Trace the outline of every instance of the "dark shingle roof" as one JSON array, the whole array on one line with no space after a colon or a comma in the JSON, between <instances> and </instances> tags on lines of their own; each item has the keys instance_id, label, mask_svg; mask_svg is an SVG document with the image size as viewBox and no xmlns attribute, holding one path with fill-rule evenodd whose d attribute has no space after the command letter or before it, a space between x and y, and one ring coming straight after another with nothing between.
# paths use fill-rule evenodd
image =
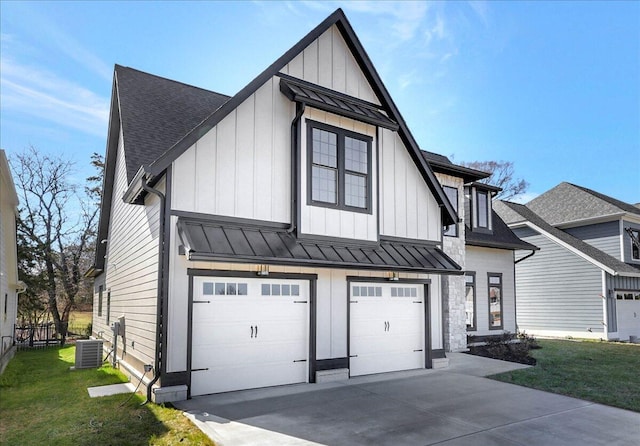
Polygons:
<instances>
[{"instance_id":1,"label":"dark shingle roof","mask_svg":"<svg viewBox=\"0 0 640 446\"><path fill-rule=\"evenodd\" d=\"M125 67L116 64L115 73L123 134L126 150L127 180L131 181L141 166L153 162L185 135L228 100L228 96L206 90Z\"/></svg>"},{"instance_id":2,"label":"dark shingle roof","mask_svg":"<svg viewBox=\"0 0 640 446\"><path fill-rule=\"evenodd\" d=\"M553 226L548 223L525 205L504 201L500 201L501 205L493 207L499 214L504 215L506 221L513 223L517 221L527 221L544 231L553 237L563 242L599 263L613 270L616 274L625 273L637 274L640 273L640 269L625 263L583 241L572 236L564 231ZM519 219L514 216L519 215Z\"/></svg>"},{"instance_id":3,"label":"dark shingle roof","mask_svg":"<svg viewBox=\"0 0 640 446\"><path fill-rule=\"evenodd\" d=\"M426 160L433 170L433 171L463 178L464 183L468 183L480 180L488 177L491 175L485 172L455 164L450 161L448 157L435 153L421 150L422 156Z\"/></svg>"},{"instance_id":4,"label":"dark shingle roof","mask_svg":"<svg viewBox=\"0 0 640 446\"><path fill-rule=\"evenodd\" d=\"M577 221L603 217L624 213L629 213L640 215L640 210L632 205L586 188L569 183L563 182L528 203L527 207L537 214L548 223L555 226Z\"/></svg>"},{"instance_id":5,"label":"dark shingle roof","mask_svg":"<svg viewBox=\"0 0 640 446\"><path fill-rule=\"evenodd\" d=\"M538 250L536 246L524 241L517 237L507 225L494 210L492 213L492 219L493 233L488 233L476 232L472 231L467 222L465 230L465 241L466 245L479 246L492 248L511 249Z\"/></svg>"}]
</instances>

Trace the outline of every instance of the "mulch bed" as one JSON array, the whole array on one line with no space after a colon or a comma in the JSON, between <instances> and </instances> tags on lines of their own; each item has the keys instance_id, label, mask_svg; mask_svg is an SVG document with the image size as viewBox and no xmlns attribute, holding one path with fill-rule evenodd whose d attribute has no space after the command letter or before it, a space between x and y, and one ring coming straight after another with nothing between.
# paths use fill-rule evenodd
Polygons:
<instances>
[{"instance_id":1,"label":"mulch bed","mask_svg":"<svg viewBox=\"0 0 640 446\"><path fill-rule=\"evenodd\" d=\"M466 353L474 355L517 363L529 365L536 365L536 359L528 355L524 356L520 350L511 346L516 344L512 344L510 345L503 345L504 348L495 348L495 346L483 345L470 347L470 350Z\"/></svg>"}]
</instances>

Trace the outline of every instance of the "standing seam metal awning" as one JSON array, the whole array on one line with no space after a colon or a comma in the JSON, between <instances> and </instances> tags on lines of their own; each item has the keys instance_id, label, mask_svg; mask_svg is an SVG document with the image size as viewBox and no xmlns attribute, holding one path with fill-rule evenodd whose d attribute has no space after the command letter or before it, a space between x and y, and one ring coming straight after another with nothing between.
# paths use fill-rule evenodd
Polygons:
<instances>
[{"instance_id":1,"label":"standing seam metal awning","mask_svg":"<svg viewBox=\"0 0 640 446\"><path fill-rule=\"evenodd\" d=\"M462 274L462 268L436 246L425 244L384 240L378 243L357 242L339 245L325 241L298 239L283 228L273 227L245 226L223 222L215 222L187 219L180 217L177 224L178 233L183 244L189 260L217 261L340 268L449 274Z\"/></svg>"},{"instance_id":2,"label":"standing seam metal awning","mask_svg":"<svg viewBox=\"0 0 640 446\"><path fill-rule=\"evenodd\" d=\"M304 81L280 74L280 91L291 100L295 102L300 102L319 109L358 120L395 131L400 127L393 119L389 118L381 106L371 103Z\"/></svg>"}]
</instances>

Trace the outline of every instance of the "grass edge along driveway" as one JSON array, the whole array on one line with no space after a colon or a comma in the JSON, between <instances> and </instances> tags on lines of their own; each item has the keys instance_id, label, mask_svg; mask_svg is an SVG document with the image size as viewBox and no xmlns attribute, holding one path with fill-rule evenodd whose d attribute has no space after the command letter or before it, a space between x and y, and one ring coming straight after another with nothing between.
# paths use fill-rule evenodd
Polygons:
<instances>
[{"instance_id":1,"label":"grass edge along driveway","mask_svg":"<svg viewBox=\"0 0 640 446\"><path fill-rule=\"evenodd\" d=\"M145 398L141 395L123 394L97 398L89 398L87 387L126 382L126 378L118 371L107 365L97 369L69 370L75 361L75 345L62 348L51 348L44 350L19 351L9 364L0 379L0 444L41 445L171 445L175 444L192 445L212 445L211 440L189 421L179 410L151 403L141 406Z\"/></svg>"},{"instance_id":2,"label":"grass edge along driveway","mask_svg":"<svg viewBox=\"0 0 640 446\"><path fill-rule=\"evenodd\" d=\"M640 412L640 386L638 382L640 367L640 345L622 343L591 341L553 340L539 340L541 349L532 351L532 355L537 359L537 365L531 368L498 374L488 377L499 381L516 384L532 388L582 399L619 408Z\"/></svg>"}]
</instances>

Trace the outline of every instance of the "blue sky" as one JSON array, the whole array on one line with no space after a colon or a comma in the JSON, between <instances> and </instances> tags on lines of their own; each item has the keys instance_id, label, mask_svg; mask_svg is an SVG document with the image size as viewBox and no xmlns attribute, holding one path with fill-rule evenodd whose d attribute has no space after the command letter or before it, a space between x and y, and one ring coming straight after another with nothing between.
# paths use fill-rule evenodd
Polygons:
<instances>
[{"instance_id":1,"label":"blue sky","mask_svg":"<svg viewBox=\"0 0 640 446\"><path fill-rule=\"evenodd\" d=\"M514 161L517 175L530 183L528 199L566 180L629 202L640 202L640 2L313 2L25 2L1 1L0 6L0 146L10 155L31 144L46 152L63 154L77 163L79 180L88 175L89 154L105 150L113 67L116 63L232 96L338 7L342 7L421 147L452 157L454 162L481 160Z\"/></svg>"}]
</instances>

